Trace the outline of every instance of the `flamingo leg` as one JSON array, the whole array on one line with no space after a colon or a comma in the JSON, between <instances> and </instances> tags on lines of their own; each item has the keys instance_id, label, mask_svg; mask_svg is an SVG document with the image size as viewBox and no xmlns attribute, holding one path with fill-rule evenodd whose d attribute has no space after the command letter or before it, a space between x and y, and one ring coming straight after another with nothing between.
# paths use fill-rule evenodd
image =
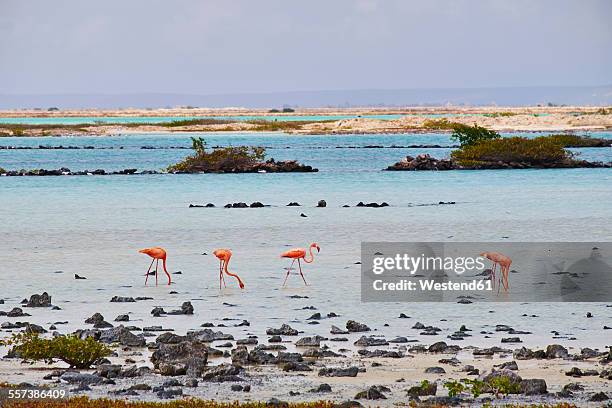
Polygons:
<instances>
[{"instance_id":1,"label":"flamingo leg","mask_svg":"<svg viewBox=\"0 0 612 408\"><path fill-rule=\"evenodd\" d=\"M223 289L222 288L222 260L220 260L219 269L219 290Z\"/></svg>"},{"instance_id":2,"label":"flamingo leg","mask_svg":"<svg viewBox=\"0 0 612 408\"><path fill-rule=\"evenodd\" d=\"M288 268L285 279L283 283L283 287L285 286L290 273L293 266L295 262L295 259L293 259L291 266Z\"/></svg>"},{"instance_id":3,"label":"flamingo leg","mask_svg":"<svg viewBox=\"0 0 612 408\"><path fill-rule=\"evenodd\" d=\"M508 277L509 271L509 265L507 265L503 267L502 271L504 288L506 292L508 291L509 287Z\"/></svg>"},{"instance_id":4,"label":"flamingo leg","mask_svg":"<svg viewBox=\"0 0 612 408\"><path fill-rule=\"evenodd\" d=\"M147 285L148 277L153 264L155 260L156 259L153 259L146 273L145 286Z\"/></svg>"},{"instance_id":5,"label":"flamingo leg","mask_svg":"<svg viewBox=\"0 0 612 408\"><path fill-rule=\"evenodd\" d=\"M298 258L298 262L299 270L301 276L306 286L308 286L308 285L302 272L300 260L300 258Z\"/></svg>"},{"instance_id":6,"label":"flamingo leg","mask_svg":"<svg viewBox=\"0 0 612 408\"><path fill-rule=\"evenodd\" d=\"M227 287L226 282L224 278L225 274L224 275L223 270L222 268L221 278L223 282L223 285L226 289ZM224 269L226 265L226 263L228 261L223 261L224 263Z\"/></svg>"},{"instance_id":7,"label":"flamingo leg","mask_svg":"<svg viewBox=\"0 0 612 408\"><path fill-rule=\"evenodd\" d=\"M491 272L491 279L493 286L493 288L495 288L496 282L495 283L496 267L497 266L496 262L494 262L492 263Z\"/></svg>"},{"instance_id":8,"label":"flamingo leg","mask_svg":"<svg viewBox=\"0 0 612 408\"><path fill-rule=\"evenodd\" d=\"M155 273L156 285L157 287L158 285L158 269L159 259L156 259Z\"/></svg>"}]
</instances>

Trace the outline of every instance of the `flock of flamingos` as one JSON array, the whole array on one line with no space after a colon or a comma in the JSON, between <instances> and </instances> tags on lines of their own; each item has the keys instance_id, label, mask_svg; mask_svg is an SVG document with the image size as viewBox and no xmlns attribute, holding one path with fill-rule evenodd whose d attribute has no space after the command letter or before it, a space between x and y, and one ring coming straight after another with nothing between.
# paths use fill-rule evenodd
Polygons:
<instances>
[{"instance_id":1,"label":"flock of flamingos","mask_svg":"<svg viewBox=\"0 0 612 408\"><path fill-rule=\"evenodd\" d=\"M498 289L503 285L505 291L508 291L509 286L508 281L508 274L510 266L512 262L510 258L502 254L495 252L483 252L480 255L492 261L491 278L495 286L496 266L500 265L501 275L499 278ZM305 285L308 285L303 274L301 266L301 259L306 263L312 263L314 260L313 248L320 252L320 247L315 241L309 245L309 251L310 259L306 259L307 250L303 248L294 248L282 253L280 258L288 258L292 259L291 265L288 269L283 284L284 287L296 261L298 262L299 273L303 280ZM217 249L213 253L219 260L219 289L223 286L227 287L224 276L227 275L236 278L241 289L245 288L244 282L236 273L228 271L228 265L232 256L232 251L229 249ZM154 272L157 286L158 280L158 270L159 260L162 260L162 266L164 271L168 278L168 285L171 285L171 277L166 268L167 251L160 247L152 247L139 250L153 259L146 273L145 284L146 285L154 262L156 263Z\"/></svg>"},{"instance_id":2,"label":"flock of flamingos","mask_svg":"<svg viewBox=\"0 0 612 408\"><path fill-rule=\"evenodd\" d=\"M312 263L314 260L313 248L320 252L320 247L316 242L309 245L309 251L310 259L306 258L307 251L303 248L294 248L282 253L280 258L289 258L293 260L287 271L283 285L284 287L291 272L295 262L298 261L299 272L303 280L305 285L307 285L301 266L301 260L307 263ZM146 273L145 284L146 285L154 262L155 264L155 272L156 286L158 282L158 270L159 262L161 259L163 269L168 278L168 285L171 285L171 277L166 268L167 251L160 247L153 247L143 249L138 251L151 257L152 261ZM213 253L219 260L219 286L221 290L222 284L226 287L224 275L228 275L237 279L240 288L244 289L245 285L241 278L236 274L229 271L228 266L232 255L232 251L228 249L216 249Z\"/></svg>"}]
</instances>

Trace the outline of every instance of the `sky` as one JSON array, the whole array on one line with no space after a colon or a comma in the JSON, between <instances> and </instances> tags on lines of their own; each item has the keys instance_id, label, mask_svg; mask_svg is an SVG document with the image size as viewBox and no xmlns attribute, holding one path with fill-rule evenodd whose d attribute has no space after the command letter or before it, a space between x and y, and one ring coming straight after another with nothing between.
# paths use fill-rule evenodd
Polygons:
<instances>
[{"instance_id":1,"label":"sky","mask_svg":"<svg viewBox=\"0 0 612 408\"><path fill-rule=\"evenodd\" d=\"M197 1L115 0L92 1L0 0L0 94L117 93L145 93L228 94L235 93L366 89L457 88L523 86L572 86L612 84L612 2L607 0L421 0L336 0L332 1L240 0Z\"/></svg>"}]
</instances>

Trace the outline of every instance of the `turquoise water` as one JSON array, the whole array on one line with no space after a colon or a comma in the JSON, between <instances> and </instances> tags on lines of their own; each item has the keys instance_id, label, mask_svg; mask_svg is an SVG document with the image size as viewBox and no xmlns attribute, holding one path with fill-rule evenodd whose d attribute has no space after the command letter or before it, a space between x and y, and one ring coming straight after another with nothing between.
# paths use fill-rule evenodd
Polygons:
<instances>
[{"instance_id":1,"label":"turquoise water","mask_svg":"<svg viewBox=\"0 0 612 408\"><path fill-rule=\"evenodd\" d=\"M535 334L521 336L526 347L553 343L601 347L610 342L602 327L612 325L612 309L602 304L514 304L460 305L454 304L362 303L360 299L360 242L365 241L610 241L612 237L612 170L595 169L421 172L385 172L380 170L409 154L427 152L440 157L448 155L450 148L432 149L390 148L394 145L425 144L451 145L447 135L379 135L299 136L276 134L203 135L210 145L267 145L268 155L277 159L295 159L321 169L313 174L171 175L52 177L0 177L0 217L3 269L0 297L6 301L0 310L8 310L34 292L48 291L62 311L34 310L28 320L46 327L55 320L69 320L60 330L69 331L81 327L84 319L99 310L110 321L119 313L130 312L134 325L162 324L182 332L208 321L219 323L224 316L250 319L252 327L223 329L239 338L251 332L261 336L266 329L287 322L307 334L328 334L331 323L342 327L347 319L362 320L389 338L399 334L428 343L440 340L454 343L443 336L428 338L409 328L417 321L441 327L445 335L465 324L477 333L503 323ZM53 145L106 147L92 150L0 150L0 168L68 167L72 169L160 169L188 154L190 134L97 137L13 138L0 139L0 146ZM304 246L316 240L323 249L315 261L304 269L310 286L304 288L293 275L288 289L280 289L286 263L278 255L289 247ZM157 244L168 249L170 270L183 272L174 276L173 295L166 286L144 288L144 273L150 261L136 250ZM217 260L210 255L215 248L230 247L235 253L230 267L240 274L248 288L243 292L233 288L218 292ZM153 306L175 309L185 300L192 300L197 315L155 319L148 314ZM342 317L323 320L320 325L308 325L304 319L314 312L301 309L312 304L323 314L334 311ZM612 160L612 148L577 149L585 159ZM260 201L271 206L259 209L225 209L220 206L234 201ZM112 296L153 296L155 300L128 304L108 303ZM388 201L390 208L341 208L345 203L354 206L358 201ZM486 338L475 333L470 344L500 345L501 332ZM189 203L216 203L217 209L189 208ZM552 339L551 329L578 340ZM328 208L315 208L319 199L326 199ZM524 320L523 313L539 315L537 320ZM455 205L427 205L441 201L456 201ZM348 148L378 144L389 148ZM291 201L300 202L302 207L285 207ZM401 311L413 319L395 319ZM583 317L588 310L595 315L590 320ZM75 272L88 280L73 280ZM612 138L610 132L593 135ZM309 298L290 299L295 294ZM142 146L159 147L152 151Z\"/></svg>"},{"instance_id":2,"label":"turquoise water","mask_svg":"<svg viewBox=\"0 0 612 408\"><path fill-rule=\"evenodd\" d=\"M93 116L67 117L56 116L52 117L4 117L0 118L0 124L29 124L33 125L46 124L73 124L96 123L164 123L181 120L204 119L212 119L241 121L258 120L281 121L321 121L351 119L360 117L363 118L387 120L398 119L407 115L399 114L359 115L305 115L283 114L281 115L246 115L224 116L152 116L126 117L122 116L112 117L97 117ZM459 116L463 114L414 114L425 117L442 117Z\"/></svg>"}]
</instances>

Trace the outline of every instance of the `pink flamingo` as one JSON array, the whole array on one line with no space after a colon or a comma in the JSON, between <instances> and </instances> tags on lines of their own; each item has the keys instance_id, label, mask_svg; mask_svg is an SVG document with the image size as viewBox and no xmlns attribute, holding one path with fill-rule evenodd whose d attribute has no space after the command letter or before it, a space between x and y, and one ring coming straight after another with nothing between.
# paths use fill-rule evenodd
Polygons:
<instances>
[{"instance_id":1,"label":"pink flamingo","mask_svg":"<svg viewBox=\"0 0 612 408\"><path fill-rule=\"evenodd\" d=\"M505 291L508 291L509 287L508 277L510 265L511 265L512 261L510 258L500 253L494 252L484 252L479 255L492 261L492 279L494 287L495 283L496 268L499 263L502 276L500 278L502 284L503 284ZM499 292L499 285L498 290Z\"/></svg>"},{"instance_id":2,"label":"pink flamingo","mask_svg":"<svg viewBox=\"0 0 612 408\"><path fill-rule=\"evenodd\" d=\"M158 283L158 267L159 261L161 258L164 272L165 272L168 278L168 285L172 284L171 283L171 277L166 268L166 263L167 253L163 248L159 247L152 247L139 250L139 253L143 253L148 255L153 259L148 269L146 274L145 285L146 286L151 268L154 262L156 262L155 273L156 283L156 287Z\"/></svg>"},{"instance_id":3,"label":"pink flamingo","mask_svg":"<svg viewBox=\"0 0 612 408\"><path fill-rule=\"evenodd\" d=\"M221 290L221 282L226 287L223 273L236 278L238 281L240 288L244 289L245 286L243 282L237 274L231 273L228 269L228 265L231 258L232 254L231 250L227 249L217 249L212 253L220 260L219 273L219 279L220 277L219 286Z\"/></svg>"},{"instance_id":4,"label":"pink flamingo","mask_svg":"<svg viewBox=\"0 0 612 408\"><path fill-rule=\"evenodd\" d=\"M313 248L316 248L317 252L320 252L320 246L316 243L312 243L309 247L310 260L306 260L306 250L303 248L297 248L291 249L281 254L281 258L289 258L293 259L292 263L288 270L284 281L283 286L284 287L287 281L287 279L296 260L298 260L299 272L305 284L308 285L306 281L302 272L300 260L303 259L307 263L312 263L314 259Z\"/></svg>"}]
</instances>

